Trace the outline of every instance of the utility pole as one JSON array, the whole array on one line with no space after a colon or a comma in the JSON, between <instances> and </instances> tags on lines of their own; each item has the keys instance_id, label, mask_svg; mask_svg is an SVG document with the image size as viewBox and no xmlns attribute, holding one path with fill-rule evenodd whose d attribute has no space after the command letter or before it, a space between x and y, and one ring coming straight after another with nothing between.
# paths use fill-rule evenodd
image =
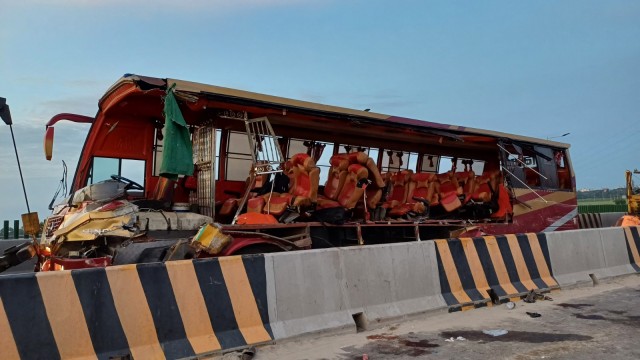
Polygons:
<instances>
[{"instance_id":1,"label":"utility pole","mask_svg":"<svg viewBox=\"0 0 640 360\"><path fill-rule=\"evenodd\" d=\"M10 110L5 98L0 97L0 118L8 125L9 125L15 153L25 201L27 209L27 214L22 214L23 225L25 234L32 235L35 243L35 236L39 231L39 224L38 213L31 213L25 186L19 158L14 134L12 124L12 120Z\"/></svg>"}]
</instances>

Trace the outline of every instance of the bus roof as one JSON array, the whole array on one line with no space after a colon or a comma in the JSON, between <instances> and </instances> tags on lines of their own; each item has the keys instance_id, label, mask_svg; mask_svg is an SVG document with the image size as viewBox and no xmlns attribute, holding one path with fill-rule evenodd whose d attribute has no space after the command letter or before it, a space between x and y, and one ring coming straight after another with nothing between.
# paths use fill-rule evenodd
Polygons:
<instances>
[{"instance_id":1,"label":"bus roof","mask_svg":"<svg viewBox=\"0 0 640 360\"><path fill-rule=\"evenodd\" d=\"M518 141L567 149L570 145L565 143L490 130L444 124L353 109L293 99L229 88L169 78L165 79L130 74L126 74L110 87L100 101L100 104L114 91L125 84L132 83L141 88L156 87L166 88L175 84L175 92L199 95L217 96L231 99L240 100L293 109L305 110L320 113L339 115L372 120L381 125L397 125L423 129L436 133L440 131L444 134L457 134L485 136L495 138L504 138Z\"/></svg>"}]
</instances>

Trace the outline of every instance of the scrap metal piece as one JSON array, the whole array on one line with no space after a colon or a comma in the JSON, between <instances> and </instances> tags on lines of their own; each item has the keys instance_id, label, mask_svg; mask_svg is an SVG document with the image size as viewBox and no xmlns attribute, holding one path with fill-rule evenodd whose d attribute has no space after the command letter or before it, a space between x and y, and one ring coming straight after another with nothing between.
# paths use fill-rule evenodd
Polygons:
<instances>
[{"instance_id":1,"label":"scrap metal piece","mask_svg":"<svg viewBox=\"0 0 640 360\"><path fill-rule=\"evenodd\" d=\"M191 244L199 251L203 251L211 255L217 255L228 245L232 242L233 238L230 236L223 233L219 225L215 224L205 224L193 238Z\"/></svg>"}]
</instances>

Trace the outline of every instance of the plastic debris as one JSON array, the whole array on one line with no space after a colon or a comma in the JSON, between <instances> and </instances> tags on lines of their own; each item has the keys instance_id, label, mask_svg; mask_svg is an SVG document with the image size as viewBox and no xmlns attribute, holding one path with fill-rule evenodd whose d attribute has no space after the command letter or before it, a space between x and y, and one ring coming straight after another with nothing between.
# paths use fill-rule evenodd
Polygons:
<instances>
[{"instance_id":1,"label":"plastic debris","mask_svg":"<svg viewBox=\"0 0 640 360\"><path fill-rule=\"evenodd\" d=\"M515 308L516 304L513 302L508 302L506 305L507 309L512 310Z\"/></svg>"},{"instance_id":2,"label":"plastic debris","mask_svg":"<svg viewBox=\"0 0 640 360\"><path fill-rule=\"evenodd\" d=\"M489 335L493 336L495 337L504 335L508 333L508 331L503 329L494 329L490 330L483 330L483 333Z\"/></svg>"},{"instance_id":3,"label":"plastic debris","mask_svg":"<svg viewBox=\"0 0 640 360\"><path fill-rule=\"evenodd\" d=\"M541 314L534 312L526 312L526 314L533 318L536 318L541 317Z\"/></svg>"},{"instance_id":4,"label":"plastic debris","mask_svg":"<svg viewBox=\"0 0 640 360\"><path fill-rule=\"evenodd\" d=\"M461 336L459 336L455 338L453 337L451 337L447 339L444 340L447 342L464 341L468 340L467 339Z\"/></svg>"}]
</instances>

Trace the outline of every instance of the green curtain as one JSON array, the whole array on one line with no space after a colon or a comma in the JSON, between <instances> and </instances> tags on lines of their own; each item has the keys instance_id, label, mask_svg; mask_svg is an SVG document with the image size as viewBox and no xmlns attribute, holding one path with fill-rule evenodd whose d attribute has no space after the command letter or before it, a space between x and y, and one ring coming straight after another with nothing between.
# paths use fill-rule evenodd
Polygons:
<instances>
[{"instance_id":1,"label":"green curtain","mask_svg":"<svg viewBox=\"0 0 640 360\"><path fill-rule=\"evenodd\" d=\"M173 180L177 179L178 175L193 175L193 152L189 129L183 117L175 97L173 89L175 85L174 83L167 91L165 99L164 113L165 119L165 128L162 164L160 168L160 175Z\"/></svg>"}]
</instances>

